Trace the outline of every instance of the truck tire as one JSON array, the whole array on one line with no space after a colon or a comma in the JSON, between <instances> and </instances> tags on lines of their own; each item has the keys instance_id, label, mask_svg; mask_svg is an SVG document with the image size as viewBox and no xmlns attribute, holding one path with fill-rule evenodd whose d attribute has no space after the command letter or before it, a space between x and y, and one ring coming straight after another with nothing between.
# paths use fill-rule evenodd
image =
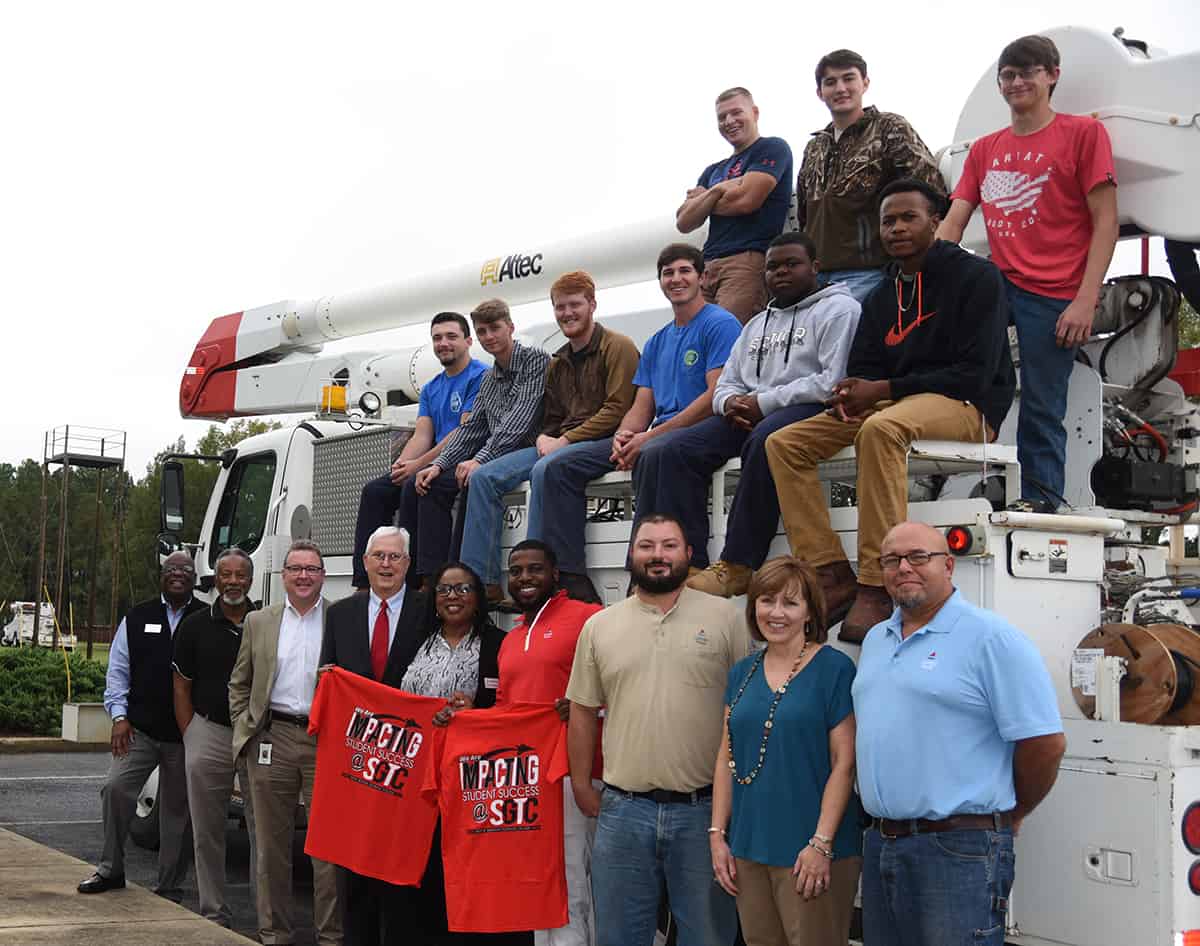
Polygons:
<instances>
[{"instance_id":1,"label":"truck tire","mask_svg":"<svg viewBox=\"0 0 1200 946\"><path fill-rule=\"evenodd\" d=\"M131 840L140 847L149 850L157 850L160 844L159 833L159 812L156 804L158 783L158 769L155 768L138 794L134 817L130 824L129 835Z\"/></svg>"}]
</instances>

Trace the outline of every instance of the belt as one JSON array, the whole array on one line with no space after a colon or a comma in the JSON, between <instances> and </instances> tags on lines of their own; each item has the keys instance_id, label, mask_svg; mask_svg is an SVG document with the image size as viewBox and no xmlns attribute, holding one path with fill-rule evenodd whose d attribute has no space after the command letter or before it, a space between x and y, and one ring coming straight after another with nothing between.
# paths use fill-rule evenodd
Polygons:
<instances>
[{"instance_id":1,"label":"belt","mask_svg":"<svg viewBox=\"0 0 1200 946\"><path fill-rule=\"evenodd\" d=\"M874 818L872 824L884 838L892 839L910 836L916 834L935 833L966 829L1000 830L1013 827L1012 812L996 812L991 814L968 814L951 816L942 820L915 819L898 821L884 818Z\"/></svg>"},{"instance_id":2,"label":"belt","mask_svg":"<svg viewBox=\"0 0 1200 946\"><path fill-rule=\"evenodd\" d=\"M617 786L605 783L606 788L632 798L637 798L649 800L659 804L677 803L682 804L694 804L698 801L712 796L713 792L712 785L705 786L692 792L681 792L659 789L641 792L627 791Z\"/></svg>"},{"instance_id":3,"label":"belt","mask_svg":"<svg viewBox=\"0 0 1200 946\"><path fill-rule=\"evenodd\" d=\"M278 721L289 723L299 726L307 730L309 723L309 717L306 715L295 715L277 711L270 710L271 722Z\"/></svg>"}]
</instances>

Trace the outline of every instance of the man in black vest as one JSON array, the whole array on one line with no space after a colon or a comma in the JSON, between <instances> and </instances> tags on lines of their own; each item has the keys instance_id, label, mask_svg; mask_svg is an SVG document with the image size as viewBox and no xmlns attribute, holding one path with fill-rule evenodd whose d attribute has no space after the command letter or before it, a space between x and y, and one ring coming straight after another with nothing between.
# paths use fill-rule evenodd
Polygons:
<instances>
[{"instance_id":1,"label":"man in black vest","mask_svg":"<svg viewBox=\"0 0 1200 946\"><path fill-rule=\"evenodd\" d=\"M399 689L406 664L399 660L407 643L417 639L426 607L422 595L407 590L404 583L409 563L409 533L404 529L384 525L371 533L363 559L370 587L369 595L356 594L335 603L328 610L319 672L336 666ZM343 917L345 946L371 946L404 941L404 930L412 928L413 888L404 888L338 868L343 877Z\"/></svg>"},{"instance_id":2,"label":"man in black vest","mask_svg":"<svg viewBox=\"0 0 1200 946\"><path fill-rule=\"evenodd\" d=\"M192 853L182 739L174 714L172 670L173 634L183 617L206 606L192 595L196 572L189 554L181 551L170 554L162 566L160 597L137 604L128 611L118 628L110 649L104 703L113 721L111 743L113 761L101 794L104 837L103 855L94 874L77 886L80 893L99 893L125 886L124 845L136 808L137 794L155 767L159 769L157 800L160 840L158 881L154 892L177 901L182 897L182 883Z\"/></svg>"}]
</instances>

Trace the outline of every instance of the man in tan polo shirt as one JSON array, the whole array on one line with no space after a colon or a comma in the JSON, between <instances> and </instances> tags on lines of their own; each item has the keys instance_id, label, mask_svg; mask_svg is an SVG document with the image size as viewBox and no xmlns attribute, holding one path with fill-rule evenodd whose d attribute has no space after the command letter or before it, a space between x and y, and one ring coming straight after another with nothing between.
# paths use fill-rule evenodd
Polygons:
<instances>
[{"instance_id":1,"label":"man in tan polo shirt","mask_svg":"<svg viewBox=\"0 0 1200 946\"><path fill-rule=\"evenodd\" d=\"M630 556L635 595L590 617L580 635L566 695L571 702L567 747L576 801L583 814L598 817L592 862L592 883L598 946L650 946L654 937L660 888L665 884L679 932L678 946L706 946L733 943L737 926L734 900L713 882L708 832L711 822L711 782L722 730L724 693L729 669L752 648L744 619L731 602L685 587L691 553L680 522L665 515L648 515L635 524ZM599 793L590 781L599 708L606 707L603 741L605 789Z\"/></svg>"}]
</instances>

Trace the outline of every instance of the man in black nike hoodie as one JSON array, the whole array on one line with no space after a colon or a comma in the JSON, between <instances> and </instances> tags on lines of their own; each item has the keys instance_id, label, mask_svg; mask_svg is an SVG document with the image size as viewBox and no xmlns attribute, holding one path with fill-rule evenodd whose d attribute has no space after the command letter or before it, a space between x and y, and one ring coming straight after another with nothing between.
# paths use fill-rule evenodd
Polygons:
<instances>
[{"instance_id":1,"label":"man in black nike hoodie","mask_svg":"<svg viewBox=\"0 0 1200 946\"><path fill-rule=\"evenodd\" d=\"M948 242L935 240L944 198L923 182L904 178L891 184L881 193L880 230L883 247L893 260L890 277L866 298L848 359L847 377L835 385L828 412L783 428L767 438L766 451L792 553L817 568L826 600L829 627L841 621L840 639L859 643L873 625L891 616L892 602L884 590L880 551L886 532L907 518L907 451L913 440L925 439L977 442L994 440L1013 400L1015 377L1007 337L1008 311L1003 278L997 266ZM817 464L854 443L858 469L858 573L856 577L833 530L817 475Z\"/></svg>"}]
</instances>

